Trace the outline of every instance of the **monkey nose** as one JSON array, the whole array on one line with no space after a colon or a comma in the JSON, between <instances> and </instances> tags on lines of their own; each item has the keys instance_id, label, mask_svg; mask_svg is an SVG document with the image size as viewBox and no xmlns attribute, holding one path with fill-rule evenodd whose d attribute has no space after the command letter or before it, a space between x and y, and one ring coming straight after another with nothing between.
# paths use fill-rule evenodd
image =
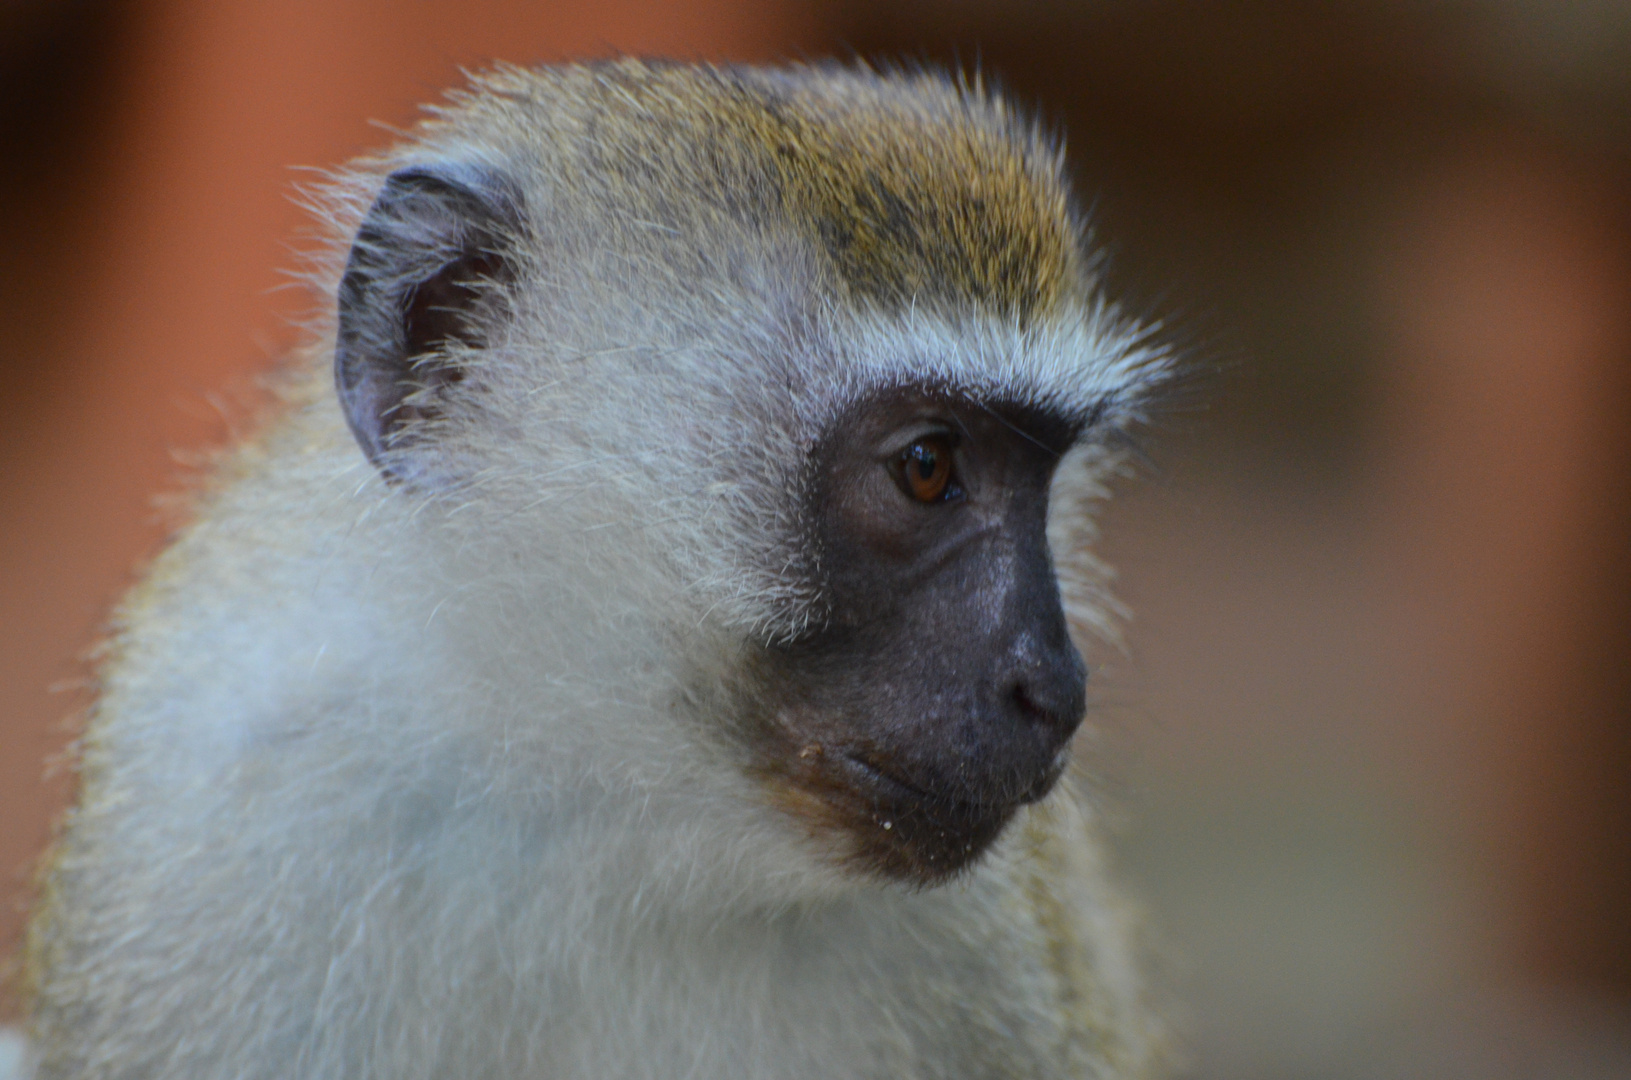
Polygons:
<instances>
[{"instance_id":1,"label":"monkey nose","mask_svg":"<svg viewBox=\"0 0 1631 1080\"><path fill-rule=\"evenodd\" d=\"M1053 742L1061 744L1070 738L1080 726L1086 712L1086 685L1088 673L1085 663L1074 647L1067 642L1062 648L1050 649L1045 655L1029 658L1010 683L1009 698L1020 721L1027 726L1038 728Z\"/></svg>"}]
</instances>

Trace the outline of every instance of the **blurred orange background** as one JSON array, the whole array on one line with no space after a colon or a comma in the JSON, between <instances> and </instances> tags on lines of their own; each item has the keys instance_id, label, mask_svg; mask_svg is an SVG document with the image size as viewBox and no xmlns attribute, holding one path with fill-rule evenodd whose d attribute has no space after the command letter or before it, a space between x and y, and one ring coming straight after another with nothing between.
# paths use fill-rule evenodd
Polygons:
<instances>
[{"instance_id":1,"label":"blurred orange background","mask_svg":"<svg viewBox=\"0 0 1631 1080\"><path fill-rule=\"evenodd\" d=\"M468 67L616 53L753 61L855 53L982 67L1066 133L1083 200L1092 206L1112 292L1169 329L1194 373L1145 434L1146 464L1107 510L1105 546L1133 614L1125 648L1100 652L1093 754L1118 821L1123 862L1164 937L1198 1076L1631 1076L1631 153L1631 7L1619 1L1035 0L606 3L100 0L14 0L0 10L0 375L0 951L16 943L30 869L68 798L72 777L44 765L64 749L100 621L167 528L154 496L176 489L193 453L229 439L313 298L284 286L308 224L291 195L307 173L379 145Z\"/></svg>"}]
</instances>

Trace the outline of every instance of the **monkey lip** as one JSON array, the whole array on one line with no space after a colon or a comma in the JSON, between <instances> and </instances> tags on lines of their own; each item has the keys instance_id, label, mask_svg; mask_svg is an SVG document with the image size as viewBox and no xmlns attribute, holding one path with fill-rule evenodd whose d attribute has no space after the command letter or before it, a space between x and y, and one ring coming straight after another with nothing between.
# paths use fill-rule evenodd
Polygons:
<instances>
[{"instance_id":1,"label":"monkey lip","mask_svg":"<svg viewBox=\"0 0 1631 1080\"><path fill-rule=\"evenodd\" d=\"M1046 796L1063 773L1068 755L1059 753L1035 780L1020 790L994 798L971 797L970 792L937 792L905 778L895 771L879 764L861 751L847 751L843 756L853 772L858 773L867 787L879 792L892 801L900 803L946 807L974 817L1005 817L1020 806L1036 802Z\"/></svg>"}]
</instances>

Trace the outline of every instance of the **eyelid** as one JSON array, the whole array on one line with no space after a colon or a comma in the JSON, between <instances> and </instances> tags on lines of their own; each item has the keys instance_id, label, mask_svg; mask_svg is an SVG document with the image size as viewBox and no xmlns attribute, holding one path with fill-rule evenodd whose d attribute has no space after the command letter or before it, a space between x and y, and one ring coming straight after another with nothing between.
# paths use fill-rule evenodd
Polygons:
<instances>
[{"instance_id":1,"label":"eyelid","mask_svg":"<svg viewBox=\"0 0 1631 1080\"><path fill-rule=\"evenodd\" d=\"M954 452L961 448L964 436L960 428L944 421L932 420L900 429L892 433L878 456L880 461L888 462L897 458L917 443L928 438L944 438Z\"/></svg>"}]
</instances>

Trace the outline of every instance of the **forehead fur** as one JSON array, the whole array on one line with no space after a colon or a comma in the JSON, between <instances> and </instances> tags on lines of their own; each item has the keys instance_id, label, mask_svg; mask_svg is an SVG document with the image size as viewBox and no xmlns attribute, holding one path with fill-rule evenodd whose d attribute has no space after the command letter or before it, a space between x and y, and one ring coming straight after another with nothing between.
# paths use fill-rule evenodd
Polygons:
<instances>
[{"instance_id":1,"label":"forehead fur","mask_svg":"<svg viewBox=\"0 0 1631 1080\"><path fill-rule=\"evenodd\" d=\"M1072 213L1059 152L1003 100L979 85L931 73L885 73L833 66L775 70L658 65L627 61L534 70L503 68L477 78L473 92L456 96L444 119L479 120L505 134L549 142L540 152L566 162L601 211L640 215L640 221L685 232L706 231L719 238L746 228L761 235L791 232L814 257L818 275L832 298L888 312L920 307L979 312L1027 322L1086 289L1079 230Z\"/></svg>"}]
</instances>

